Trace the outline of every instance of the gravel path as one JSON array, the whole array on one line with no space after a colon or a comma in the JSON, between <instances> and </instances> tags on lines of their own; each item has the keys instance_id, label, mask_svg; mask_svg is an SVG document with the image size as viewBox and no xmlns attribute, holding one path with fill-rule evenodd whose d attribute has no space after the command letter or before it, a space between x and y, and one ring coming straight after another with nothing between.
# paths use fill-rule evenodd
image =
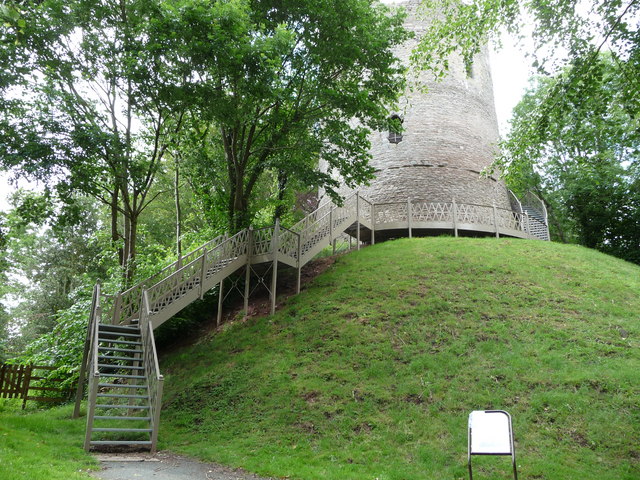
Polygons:
<instances>
[{"instance_id":1,"label":"gravel path","mask_svg":"<svg viewBox=\"0 0 640 480\"><path fill-rule=\"evenodd\" d=\"M102 470L91 474L97 478L104 480L140 480L144 479L163 480L272 480L242 471L230 469L219 465L205 463L186 457L173 454L169 452L160 452L154 455L146 454L118 454L98 455L97 459L102 463Z\"/></svg>"}]
</instances>

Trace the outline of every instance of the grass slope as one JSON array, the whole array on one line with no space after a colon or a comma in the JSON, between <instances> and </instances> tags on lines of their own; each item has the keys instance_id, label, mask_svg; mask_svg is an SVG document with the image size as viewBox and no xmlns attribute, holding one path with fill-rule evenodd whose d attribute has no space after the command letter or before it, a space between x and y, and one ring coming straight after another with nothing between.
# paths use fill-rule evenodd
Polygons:
<instances>
[{"instance_id":1,"label":"grass slope","mask_svg":"<svg viewBox=\"0 0 640 480\"><path fill-rule=\"evenodd\" d=\"M21 401L0 399L0 480L74 480L93 478L87 472L98 467L96 461L82 449L86 418L71 420L73 405L36 411L32 410L20 411Z\"/></svg>"},{"instance_id":2,"label":"grass slope","mask_svg":"<svg viewBox=\"0 0 640 480\"><path fill-rule=\"evenodd\" d=\"M166 396L160 435L161 447L269 475L299 479L466 479L466 426L468 413L475 409L507 409L513 416L520 477L531 479L631 480L640 478L640 418L638 404L640 365L640 267L580 247L520 240L429 238L387 242L341 257L334 267L272 317L228 325L223 332L162 359ZM478 458L478 478L509 478L509 463L506 457Z\"/></svg>"}]
</instances>

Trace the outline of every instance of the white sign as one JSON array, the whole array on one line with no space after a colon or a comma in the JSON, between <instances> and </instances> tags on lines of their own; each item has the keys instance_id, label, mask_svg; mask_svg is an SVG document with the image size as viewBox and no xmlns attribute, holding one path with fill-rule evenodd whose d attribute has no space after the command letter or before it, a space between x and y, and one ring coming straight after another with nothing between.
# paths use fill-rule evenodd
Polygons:
<instances>
[{"instance_id":1,"label":"white sign","mask_svg":"<svg viewBox=\"0 0 640 480\"><path fill-rule=\"evenodd\" d=\"M469 416L469 433L471 441L470 448L470 454L512 454L511 447L511 441L510 420L507 412L497 411L473 411Z\"/></svg>"}]
</instances>

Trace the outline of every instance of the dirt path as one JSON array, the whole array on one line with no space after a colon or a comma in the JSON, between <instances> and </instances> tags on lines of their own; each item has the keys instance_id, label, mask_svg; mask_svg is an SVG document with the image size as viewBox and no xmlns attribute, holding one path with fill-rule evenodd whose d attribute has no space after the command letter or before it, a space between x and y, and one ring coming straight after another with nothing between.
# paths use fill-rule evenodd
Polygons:
<instances>
[{"instance_id":1,"label":"dirt path","mask_svg":"<svg viewBox=\"0 0 640 480\"><path fill-rule=\"evenodd\" d=\"M230 469L219 465L205 463L186 457L173 454L169 452L160 452L154 455L146 454L105 454L96 456L102 465L102 470L91 474L97 478L104 480L145 480L149 479L158 480L274 480L261 477L239 470Z\"/></svg>"}]
</instances>

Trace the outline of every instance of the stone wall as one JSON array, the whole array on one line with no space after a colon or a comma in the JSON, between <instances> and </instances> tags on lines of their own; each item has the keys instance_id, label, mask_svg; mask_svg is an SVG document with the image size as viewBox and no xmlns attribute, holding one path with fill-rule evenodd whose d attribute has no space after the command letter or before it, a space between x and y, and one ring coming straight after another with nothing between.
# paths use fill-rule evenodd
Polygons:
<instances>
[{"instance_id":1,"label":"stone wall","mask_svg":"<svg viewBox=\"0 0 640 480\"><path fill-rule=\"evenodd\" d=\"M396 112L403 120L403 140L396 144L388 142L388 132L377 132L371 135L372 164L376 170L376 178L370 186L360 189L363 195L375 202L405 201L409 198L422 201L450 201L455 198L457 202L490 205L506 208L510 206L507 190L496 178L484 178L479 173L491 163L497 150L498 132L488 54L486 49L474 59L471 75L467 71L461 58L455 55L450 58L450 72L444 80L435 81L425 73L413 80L413 91L407 91ZM402 0L397 3L406 8L409 14L405 24L419 37L427 20L418 17L417 10L419 0ZM407 65L411 51L418 40L411 40L396 53Z\"/></svg>"}]
</instances>

